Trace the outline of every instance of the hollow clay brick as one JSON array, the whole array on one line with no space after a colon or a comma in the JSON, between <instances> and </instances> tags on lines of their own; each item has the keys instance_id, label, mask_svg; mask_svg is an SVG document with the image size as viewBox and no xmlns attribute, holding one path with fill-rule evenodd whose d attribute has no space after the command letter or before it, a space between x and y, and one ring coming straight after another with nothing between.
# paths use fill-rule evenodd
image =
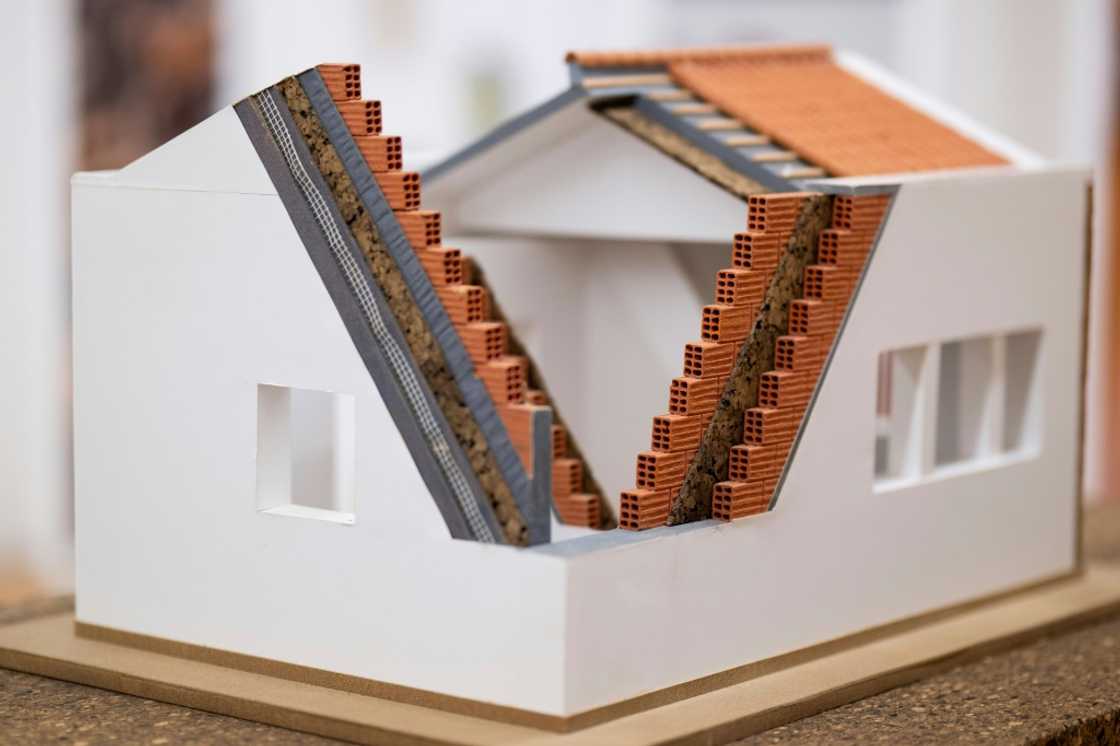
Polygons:
<instances>
[{"instance_id":1,"label":"hollow clay brick","mask_svg":"<svg viewBox=\"0 0 1120 746\"><path fill-rule=\"evenodd\" d=\"M743 306L754 309L759 305L765 292L768 279L762 273L750 269L730 268L717 271L716 283L715 302L720 305Z\"/></svg>"},{"instance_id":2,"label":"hollow clay brick","mask_svg":"<svg viewBox=\"0 0 1120 746\"><path fill-rule=\"evenodd\" d=\"M749 483L727 481L718 483L713 487L712 508L712 516L719 520L732 520L763 512L767 509L769 500L764 494L764 485L757 483Z\"/></svg>"},{"instance_id":3,"label":"hollow clay brick","mask_svg":"<svg viewBox=\"0 0 1120 746\"><path fill-rule=\"evenodd\" d=\"M732 265L737 268L744 268L758 271L764 276L769 276L777 265L779 256L783 247L778 234L761 231L748 231L735 234L733 246Z\"/></svg>"},{"instance_id":4,"label":"hollow clay brick","mask_svg":"<svg viewBox=\"0 0 1120 746\"><path fill-rule=\"evenodd\" d=\"M437 246L428 248L418 253L418 259L431 279L433 285L440 286L462 284L463 278L461 252L457 248Z\"/></svg>"},{"instance_id":5,"label":"hollow clay brick","mask_svg":"<svg viewBox=\"0 0 1120 746\"><path fill-rule=\"evenodd\" d=\"M684 354L683 374L687 377L700 378L723 378L727 376L731 369L738 346L733 343L722 343L705 340L686 344Z\"/></svg>"},{"instance_id":6,"label":"hollow clay brick","mask_svg":"<svg viewBox=\"0 0 1120 746\"><path fill-rule=\"evenodd\" d=\"M823 360L819 338L794 335L786 335L778 338L775 347L775 369L784 370L810 371Z\"/></svg>"},{"instance_id":7,"label":"hollow clay brick","mask_svg":"<svg viewBox=\"0 0 1120 746\"><path fill-rule=\"evenodd\" d=\"M781 370L765 372L760 378L758 400L759 406L768 408L797 407L806 405L813 389L813 382L807 373Z\"/></svg>"},{"instance_id":8,"label":"hollow clay brick","mask_svg":"<svg viewBox=\"0 0 1120 746\"><path fill-rule=\"evenodd\" d=\"M390 207L395 211L406 211L418 209L421 203L420 189L421 185L419 174L413 172L389 171L382 173L375 173L374 176L380 187Z\"/></svg>"},{"instance_id":9,"label":"hollow clay brick","mask_svg":"<svg viewBox=\"0 0 1120 746\"><path fill-rule=\"evenodd\" d=\"M658 491L665 490L671 491L680 485L692 453L687 451L677 452L661 452L647 451L639 453L637 457L636 484L638 488L649 489Z\"/></svg>"},{"instance_id":10,"label":"hollow clay brick","mask_svg":"<svg viewBox=\"0 0 1120 746\"><path fill-rule=\"evenodd\" d=\"M467 324L458 328L459 334L469 355L476 366L480 366L491 360L506 354L508 345L508 331L505 323L490 321Z\"/></svg>"},{"instance_id":11,"label":"hollow clay brick","mask_svg":"<svg viewBox=\"0 0 1120 746\"><path fill-rule=\"evenodd\" d=\"M517 356L505 356L487 362L477 368L478 374L496 404L520 403L524 401L526 370L526 363L524 358Z\"/></svg>"},{"instance_id":12,"label":"hollow clay brick","mask_svg":"<svg viewBox=\"0 0 1120 746\"><path fill-rule=\"evenodd\" d=\"M703 308L702 316L701 337L705 340L719 342L742 342L748 334L753 323L754 309L747 307L713 304Z\"/></svg>"},{"instance_id":13,"label":"hollow clay brick","mask_svg":"<svg viewBox=\"0 0 1120 746\"><path fill-rule=\"evenodd\" d=\"M485 289L479 286L458 284L444 286L436 285L436 291L452 323L457 326L485 320L489 317L489 299Z\"/></svg>"},{"instance_id":14,"label":"hollow clay brick","mask_svg":"<svg viewBox=\"0 0 1120 746\"><path fill-rule=\"evenodd\" d=\"M552 466L552 477L553 495L558 498L568 496L578 492L581 487L583 476L583 463L578 459L568 458L553 459Z\"/></svg>"},{"instance_id":15,"label":"hollow clay brick","mask_svg":"<svg viewBox=\"0 0 1120 746\"><path fill-rule=\"evenodd\" d=\"M793 438L800 421L798 414L793 408L780 408L754 407L747 410L744 415L744 443L762 445L783 443Z\"/></svg>"},{"instance_id":16,"label":"hollow clay brick","mask_svg":"<svg viewBox=\"0 0 1120 746\"><path fill-rule=\"evenodd\" d=\"M371 171L376 173L402 169L402 147L401 138L397 136L366 135L353 137L357 146Z\"/></svg>"},{"instance_id":17,"label":"hollow clay brick","mask_svg":"<svg viewBox=\"0 0 1120 746\"><path fill-rule=\"evenodd\" d=\"M704 418L699 415L681 415L672 413L653 417L650 450L655 451L675 452L680 451L695 451L698 446L704 425Z\"/></svg>"},{"instance_id":18,"label":"hollow clay brick","mask_svg":"<svg viewBox=\"0 0 1120 746\"><path fill-rule=\"evenodd\" d=\"M381 133L382 117L381 105L380 101L359 100L355 101L342 101L336 102L336 107L351 133L354 137L366 135L377 135Z\"/></svg>"},{"instance_id":19,"label":"hollow clay brick","mask_svg":"<svg viewBox=\"0 0 1120 746\"><path fill-rule=\"evenodd\" d=\"M566 429L561 425L555 424L551 426L551 449L553 458L557 459L565 457L568 451L568 442Z\"/></svg>"},{"instance_id":20,"label":"hollow clay brick","mask_svg":"<svg viewBox=\"0 0 1120 746\"><path fill-rule=\"evenodd\" d=\"M317 68L332 99L336 102L357 100L361 98L361 87L360 66L356 64L327 64L319 64Z\"/></svg>"},{"instance_id":21,"label":"hollow clay brick","mask_svg":"<svg viewBox=\"0 0 1120 746\"><path fill-rule=\"evenodd\" d=\"M440 244L442 239L441 224L441 213L433 210L415 210L411 211L402 211L395 213L405 235L414 250L419 251L427 247Z\"/></svg>"},{"instance_id":22,"label":"hollow clay brick","mask_svg":"<svg viewBox=\"0 0 1120 746\"><path fill-rule=\"evenodd\" d=\"M787 450L782 444L774 445L738 444L731 448L729 457L728 476L729 480L745 482L750 481L759 481L779 474L786 458Z\"/></svg>"},{"instance_id":23,"label":"hollow clay brick","mask_svg":"<svg viewBox=\"0 0 1120 746\"><path fill-rule=\"evenodd\" d=\"M788 330L791 335L815 336L830 335L834 333L836 329L835 303L812 299L798 299L790 302Z\"/></svg>"},{"instance_id":24,"label":"hollow clay brick","mask_svg":"<svg viewBox=\"0 0 1120 746\"><path fill-rule=\"evenodd\" d=\"M680 377L673 380L670 385L669 410L672 414L687 415L710 415L714 409L718 400L722 386L722 381L716 378L702 378Z\"/></svg>"},{"instance_id":25,"label":"hollow clay brick","mask_svg":"<svg viewBox=\"0 0 1120 746\"><path fill-rule=\"evenodd\" d=\"M646 489L627 490L621 493L619 516L619 527L625 530L643 530L664 525L668 515L670 496L669 491L657 491Z\"/></svg>"},{"instance_id":26,"label":"hollow clay brick","mask_svg":"<svg viewBox=\"0 0 1120 746\"><path fill-rule=\"evenodd\" d=\"M556 499L555 503L558 516L562 523L590 528L597 528L601 523L600 500L598 495L582 493L577 493L569 496Z\"/></svg>"}]
</instances>

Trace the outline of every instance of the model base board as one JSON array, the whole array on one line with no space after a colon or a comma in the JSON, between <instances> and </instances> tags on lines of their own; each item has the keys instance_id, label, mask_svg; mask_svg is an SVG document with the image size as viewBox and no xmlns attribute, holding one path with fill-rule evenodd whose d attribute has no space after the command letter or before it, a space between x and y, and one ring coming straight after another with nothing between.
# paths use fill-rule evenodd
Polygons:
<instances>
[{"instance_id":1,"label":"model base board","mask_svg":"<svg viewBox=\"0 0 1120 746\"><path fill-rule=\"evenodd\" d=\"M73 614L55 615L0 628L0 666L360 743L429 743L467 745L653 744L702 737L711 743L724 743L886 690L1055 631L1083 624L1120 610L1120 569L1092 564L1083 573L945 613L936 613L752 665L746 673L732 672L568 718L512 717L507 708L494 708L482 703L458 713L426 708L408 701L395 701L217 665L76 636ZM501 709L507 722L493 720Z\"/></svg>"}]
</instances>

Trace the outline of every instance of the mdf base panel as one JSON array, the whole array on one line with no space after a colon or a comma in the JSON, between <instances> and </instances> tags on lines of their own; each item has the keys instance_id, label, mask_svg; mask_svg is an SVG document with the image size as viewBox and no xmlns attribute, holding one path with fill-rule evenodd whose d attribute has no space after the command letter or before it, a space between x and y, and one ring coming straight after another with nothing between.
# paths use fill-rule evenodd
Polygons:
<instances>
[{"instance_id":1,"label":"mdf base panel","mask_svg":"<svg viewBox=\"0 0 1120 746\"><path fill-rule=\"evenodd\" d=\"M1090 565L1084 573L965 607L885 627L597 710L566 718L542 718L476 702L476 711L451 712L417 704L423 697L399 701L179 657L76 635L73 614L53 615L0 628L0 666L360 743L488 745L722 743L780 725L914 680L1037 637L1120 612L1120 568Z\"/></svg>"}]
</instances>

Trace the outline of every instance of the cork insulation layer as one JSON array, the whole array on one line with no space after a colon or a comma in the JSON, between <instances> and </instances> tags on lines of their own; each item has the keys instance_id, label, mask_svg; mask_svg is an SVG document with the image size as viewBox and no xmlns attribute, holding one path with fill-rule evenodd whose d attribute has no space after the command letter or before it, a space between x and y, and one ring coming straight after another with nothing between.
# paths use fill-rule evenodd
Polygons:
<instances>
[{"instance_id":1,"label":"cork insulation layer","mask_svg":"<svg viewBox=\"0 0 1120 746\"><path fill-rule=\"evenodd\" d=\"M394 260L385 247L371 217L365 208L338 154L330 141L307 96L296 79L287 77L278 87L343 217L362 251L412 354L416 364L427 382L456 439L463 449L488 499L508 543L525 546L528 542L527 526L514 498L445 360L441 349L412 295Z\"/></svg>"}]
</instances>

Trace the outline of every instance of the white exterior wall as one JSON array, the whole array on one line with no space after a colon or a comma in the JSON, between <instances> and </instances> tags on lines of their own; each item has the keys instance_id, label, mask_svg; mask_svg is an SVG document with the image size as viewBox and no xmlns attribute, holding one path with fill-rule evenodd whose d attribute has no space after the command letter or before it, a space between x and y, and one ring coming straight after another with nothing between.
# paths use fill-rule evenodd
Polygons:
<instances>
[{"instance_id":1,"label":"white exterior wall","mask_svg":"<svg viewBox=\"0 0 1120 746\"><path fill-rule=\"evenodd\" d=\"M189 173L189 152L228 153L250 144L229 113L217 116L156 158L120 174L80 176L74 186L76 449L79 621L557 715L572 714L892 621L1068 572L1074 567L1086 173L1074 170L1017 174L1008 169L910 179L902 186L773 513L729 524L704 523L638 535L601 535L531 550L451 540L279 199L252 159L222 158L226 172ZM931 474L890 492L876 492L872 483L876 357L880 351L1029 328L1042 330L1040 450ZM260 382L352 395L356 407L354 524L262 513L256 500L257 390ZM595 277L586 296L587 340L622 338L663 323L630 289L636 255L664 253L655 243L601 245L591 261ZM669 381L650 370L651 387ZM563 301L565 284L547 290Z\"/></svg>"},{"instance_id":2,"label":"white exterior wall","mask_svg":"<svg viewBox=\"0 0 1120 746\"><path fill-rule=\"evenodd\" d=\"M1071 571L1075 564L1086 192L1087 172L1074 170L1021 175L995 171L947 176L903 185L856 300L773 512L733 523L662 531L657 539L572 558L569 577L568 706L577 711L612 699L636 695L886 623ZM876 365L879 352L944 340L1027 329L1041 328L1042 438L1039 451L1004 456L928 474L911 485L879 493L873 489Z\"/></svg>"}]
</instances>

